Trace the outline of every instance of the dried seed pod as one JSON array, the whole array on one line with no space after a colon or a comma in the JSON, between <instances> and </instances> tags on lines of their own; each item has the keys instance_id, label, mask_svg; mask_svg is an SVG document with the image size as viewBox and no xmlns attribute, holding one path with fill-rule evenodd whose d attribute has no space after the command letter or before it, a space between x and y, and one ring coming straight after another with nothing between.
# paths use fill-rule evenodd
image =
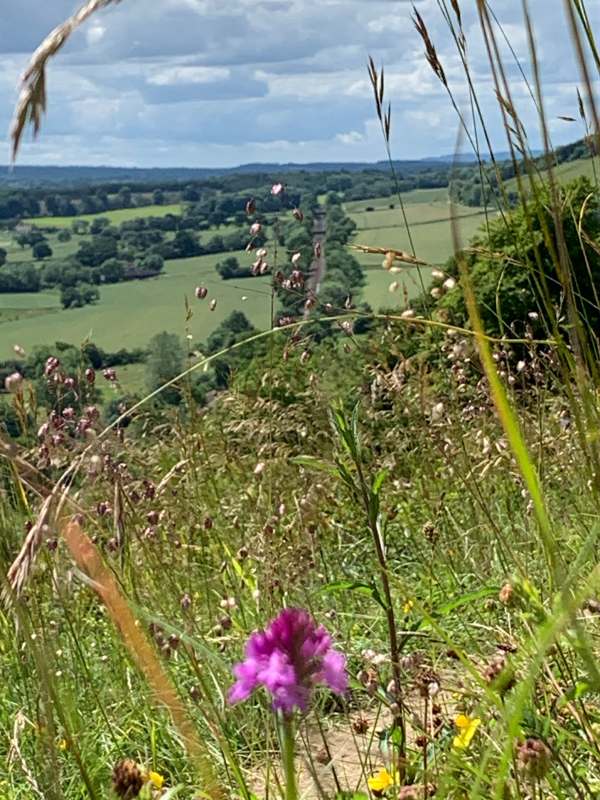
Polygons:
<instances>
[{"instance_id":1,"label":"dried seed pod","mask_svg":"<svg viewBox=\"0 0 600 800\"><path fill-rule=\"evenodd\" d=\"M528 738L524 743L520 745L517 751L517 759L520 770L529 778L533 780L541 780L547 773L551 765L552 755L551 751L546 744L539 739L533 738Z\"/></svg>"},{"instance_id":2,"label":"dried seed pod","mask_svg":"<svg viewBox=\"0 0 600 800\"><path fill-rule=\"evenodd\" d=\"M116 764L113 770L112 777L112 784L114 792L117 796L123 800L130 800L139 796L143 785L143 776L141 770L133 759L123 759Z\"/></svg>"},{"instance_id":3,"label":"dried seed pod","mask_svg":"<svg viewBox=\"0 0 600 800\"><path fill-rule=\"evenodd\" d=\"M515 678L514 671L509 663L504 653L497 653L486 666L484 670L483 675L487 683L493 688L502 693L509 690L515 683Z\"/></svg>"},{"instance_id":4,"label":"dried seed pod","mask_svg":"<svg viewBox=\"0 0 600 800\"><path fill-rule=\"evenodd\" d=\"M509 605L512 600L514 592L514 588L511 584L507 582L502 587L499 593L499 601L505 605Z\"/></svg>"}]
</instances>

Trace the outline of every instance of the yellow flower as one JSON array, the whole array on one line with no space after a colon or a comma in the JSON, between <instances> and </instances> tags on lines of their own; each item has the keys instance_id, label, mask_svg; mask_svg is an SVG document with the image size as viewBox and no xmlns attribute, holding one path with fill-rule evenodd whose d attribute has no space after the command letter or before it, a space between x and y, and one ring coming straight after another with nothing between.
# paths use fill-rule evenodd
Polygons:
<instances>
[{"instance_id":1,"label":"yellow flower","mask_svg":"<svg viewBox=\"0 0 600 800\"><path fill-rule=\"evenodd\" d=\"M163 776L158 773L153 771L149 771L145 776L145 782L152 783L155 788L160 790L163 786L165 780Z\"/></svg>"},{"instance_id":2,"label":"yellow flower","mask_svg":"<svg viewBox=\"0 0 600 800\"><path fill-rule=\"evenodd\" d=\"M411 598L404 603L403 607L403 611L405 614L409 614L413 608L414 606L414 602Z\"/></svg>"},{"instance_id":3,"label":"yellow flower","mask_svg":"<svg viewBox=\"0 0 600 800\"><path fill-rule=\"evenodd\" d=\"M453 739L453 747L457 749L467 749L469 746L481 722L480 718L472 718L466 715L462 714L455 719L455 724L459 731L458 735Z\"/></svg>"},{"instance_id":4,"label":"yellow flower","mask_svg":"<svg viewBox=\"0 0 600 800\"><path fill-rule=\"evenodd\" d=\"M61 739L58 743L58 749L62 751L66 751L68 748L68 743L66 739Z\"/></svg>"},{"instance_id":5,"label":"yellow flower","mask_svg":"<svg viewBox=\"0 0 600 800\"><path fill-rule=\"evenodd\" d=\"M377 774L368 779L368 787L373 793L377 795L384 792L388 789L395 785L395 781L393 775L391 774L385 768L380 770Z\"/></svg>"}]
</instances>

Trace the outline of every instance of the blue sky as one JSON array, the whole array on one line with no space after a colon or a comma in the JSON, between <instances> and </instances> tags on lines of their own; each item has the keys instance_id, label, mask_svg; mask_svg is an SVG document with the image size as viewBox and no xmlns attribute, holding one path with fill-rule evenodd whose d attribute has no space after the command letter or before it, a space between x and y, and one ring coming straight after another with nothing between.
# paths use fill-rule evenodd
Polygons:
<instances>
[{"instance_id":1,"label":"blue sky","mask_svg":"<svg viewBox=\"0 0 600 800\"><path fill-rule=\"evenodd\" d=\"M150 166L229 166L247 162L374 161L386 157L374 110L366 68L367 54L386 67L387 98L392 102L392 151L395 158L416 158L452 152L457 133L457 117L423 57L423 48L411 22L412 3L401 0L123 0L92 17L52 62L48 71L49 110L40 140L26 139L19 162L33 164L94 164ZM561 0L529 0L535 26L553 140L557 144L581 137L581 125L559 121L558 115L577 116L578 71L574 64ZM43 36L79 5L71 0L4 0L0 33L0 131L8 130L18 77ZM505 148L483 44L479 35L474 0L460 0L469 47L469 57L496 148ZM416 0L415 4L426 21L460 105L466 108L467 95L457 56L436 0ZM489 0L527 74L529 69L521 0ZM509 67L512 88L534 147L539 144L536 115L525 84L513 60ZM592 22L600 30L600 11L595 10Z\"/></svg>"}]
</instances>

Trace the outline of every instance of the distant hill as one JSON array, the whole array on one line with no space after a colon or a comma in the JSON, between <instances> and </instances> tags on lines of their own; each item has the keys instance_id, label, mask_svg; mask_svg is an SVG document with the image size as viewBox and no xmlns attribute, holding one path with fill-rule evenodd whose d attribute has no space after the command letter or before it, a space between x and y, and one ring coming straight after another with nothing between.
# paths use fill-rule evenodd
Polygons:
<instances>
[{"instance_id":1,"label":"distant hill","mask_svg":"<svg viewBox=\"0 0 600 800\"><path fill-rule=\"evenodd\" d=\"M239 174L277 178L286 174L295 173L360 172L364 171L389 172L390 166L388 161L372 162L313 162L304 164L294 163L250 163L228 168L188 168L184 167L150 168L94 166L36 166L18 165L12 169L7 166L0 166L0 188L52 186L73 187L83 184L121 183L132 184L171 182L183 182ZM449 168L454 162L464 166L475 165L476 161L468 152L456 155L449 154L419 159L394 161L394 168L399 175L413 175L417 173ZM581 139L574 143L556 148L555 154L559 163L589 157L589 145ZM494 153L497 162L510 161L509 152ZM538 157L538 150L532 154Z\"/></svg>"},{"instance_id":2,"label":"distant hill","mask_svg":"<svg viewBox=\"0 0 600 800\"><path fill-rule=\"evenodd\" d=\"M237 174L250 174L279 176L291 173L345 172L376 171L389 171L389 161L371 162L316 162L304 164L251 163L229 168L153 168L86 166L27 166L18 165L12 169L6 166L0 166L0 186L8 187L56 184L69 185L116 182L129 183L156 183L174 181L186 182L201 179ZM441 162L435 159L394 161L395 170L405 174L411 174L429 169L439 169Z\"/></svg>"}]
</instances>

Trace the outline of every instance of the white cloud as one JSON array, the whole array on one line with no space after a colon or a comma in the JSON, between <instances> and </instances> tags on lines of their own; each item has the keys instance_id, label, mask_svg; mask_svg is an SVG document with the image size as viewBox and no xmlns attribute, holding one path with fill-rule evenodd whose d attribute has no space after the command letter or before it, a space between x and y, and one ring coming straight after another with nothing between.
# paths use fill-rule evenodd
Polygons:
<instances>
[{"instance_id":1,"label":"white cloud","mask_svg":"<svg viewBox=\"0 0 600 800\"><path fill-rule=\"evenodd\" d=\"M367 27L370 32L377 34L387 33L391 32L405 34L414 32L414 27L412 21L408 15L398 15L387 15L373 19L369 21Z\"/></svg>"},{"instance_id":2,"label":"white cloud","mask_svg":"<svg viewBox=\"0 0 600 800\"><path fill-rule=\"evenodd\" d=\"M73 163L213 165L265 160L372 160L384 157L366 66L368 55L385 66L386 99L392 102L392 153L400 159L453 151L458 122L445 91L425 61L422 44L412 26L412 3L400 0L128 0L96 14L51 63L48 73L49 110L40 141L23 149L22 163L69 161ZM558 124L558 114L577 115L576 93L579 77L560 2L530 0L546 102L556 143L575 139L583 133L578 125ZM7 131L18 76L40 39L72 10L76 0L6 2L0 34L0 131ZM536 115L525 78L532 79L521 0L494 0L493 7L502 28L496 28L515 102L530 128L531 146L539 144ZM503 150L505 145L484 43L480 34L475 3L461 3L472 72L494 142ZM435 0L415 0L424 17L460 108L468 110L468 92L456 50ZM600 4L589 4L592 26L600 29ZM508 43L521 63L513 61Z\"/></svg>"},{"instance_id":3,"label":"white cloud","mask_svg":"<svg viewBox=\"0 0 600 800\"><path fill-rule=\"evenodd\" d=\"M106 28L102 25L98 23L94 23L92 26L87 29L85 33L88 44L92 47L98 43L104 36L106 32Z\"/></svg>"},{"instance_id":4,"label":"white cloud","mask_svg":"<svg viewBox=\"0 0 600 800\"><path fill-rule=\"evenodd\" d=\"M227 79L231 74L230 69L225 67L180 66L179 66L164 69L151 75L147 80L148 84L162 86L170 86L180 84L202 84L215 82L219 80Z\"/></svg>"},{"instance_id":5,"label":"white cloud","mask_svg":"<svg viewBox=\"0 0 600 800\"><path fill-rule=\"evenodd\" d=\"M337 134L336 139L339 142L344 145L353 145L357 143L363 142L365 138L363 134L357 131L349 131L351 132Z\"/></svg>"}]
</instances>

